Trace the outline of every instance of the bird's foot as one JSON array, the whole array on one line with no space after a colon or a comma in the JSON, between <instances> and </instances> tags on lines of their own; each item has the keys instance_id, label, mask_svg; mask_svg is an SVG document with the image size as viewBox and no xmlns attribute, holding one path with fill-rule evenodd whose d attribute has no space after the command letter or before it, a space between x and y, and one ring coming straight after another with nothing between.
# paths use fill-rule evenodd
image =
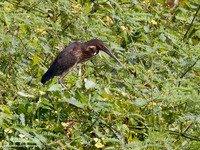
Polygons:
<instances>
[{"instance_id":1,"label":"bird's foot","mask_svg":"<svg viewBox=\"0 0 200 150\"><path fill-rule=\"evenodd\" d=\"M61 85L64 89L64 91L65 89L66 91L67 89L70 94L71 94L71 90L68 89L64 84L60 83Z\"/></svg>"}]
</instances>

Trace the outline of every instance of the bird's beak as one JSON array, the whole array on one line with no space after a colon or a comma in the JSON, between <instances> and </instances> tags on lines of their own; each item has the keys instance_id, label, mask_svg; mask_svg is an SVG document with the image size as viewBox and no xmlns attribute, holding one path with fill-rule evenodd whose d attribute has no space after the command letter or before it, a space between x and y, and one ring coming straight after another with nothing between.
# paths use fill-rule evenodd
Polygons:
<instances>
[{"instance_id":1,"label":"bird's beak","mask_svg":"<svg viewBox=\"0 0 200 150\"><path fill-rule=\"evenodd\" d=\"M102 50L107 53L107 54L113 58L121 65L122 65L120 61L115 57L107 47L103 47L103 49Z\"/></svg>"}]
</instances>

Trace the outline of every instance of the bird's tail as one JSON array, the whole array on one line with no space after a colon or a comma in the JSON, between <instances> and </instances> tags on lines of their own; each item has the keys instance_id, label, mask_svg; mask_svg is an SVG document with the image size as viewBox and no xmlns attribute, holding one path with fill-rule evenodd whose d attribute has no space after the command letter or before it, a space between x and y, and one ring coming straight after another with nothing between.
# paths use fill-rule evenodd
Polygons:
<instances>
[{"instance_id":1,"label":"bird's tail","mask_svg":"<svg viewBox=\"0 0 200 150\"><path fill-rule=\"evenodd\" d=\"M55 71L54 71L51 69L49 69L43 76L41 80L42 83L44 84L49 80L55 76Z\"/></svg>"}]
</instances>

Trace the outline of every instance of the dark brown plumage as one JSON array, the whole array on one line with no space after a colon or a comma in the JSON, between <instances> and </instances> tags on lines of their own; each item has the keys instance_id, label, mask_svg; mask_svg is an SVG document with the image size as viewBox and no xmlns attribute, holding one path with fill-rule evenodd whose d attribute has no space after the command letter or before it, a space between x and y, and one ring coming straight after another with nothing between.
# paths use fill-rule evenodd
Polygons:
<instances>
[{"instance_id":1,"label":"dark brown plumage","mask_svg":"<svg viewBox=\"0 0 200 150\"><path fill-rule=\"evenodd\" d=\"M112 57L121 65L121 63L110 51L104 43L103 41L97 39L93 39L84 43L79 42L75 42L66 47L57 57L52 64L45 74L43 76L41 81L43 84L55 76L61 75L59 82L60 83L62 87L67 88L63 85L62 81L65 76L80 62L83 62L93 57L98 54L99 50L101 50L105 52Z\"/></svg>"}]
</instances>

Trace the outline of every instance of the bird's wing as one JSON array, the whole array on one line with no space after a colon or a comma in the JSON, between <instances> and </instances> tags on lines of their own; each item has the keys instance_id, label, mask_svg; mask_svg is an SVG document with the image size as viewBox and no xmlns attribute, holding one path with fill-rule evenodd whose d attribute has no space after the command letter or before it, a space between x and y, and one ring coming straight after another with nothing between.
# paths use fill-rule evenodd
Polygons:
<instances>
[{"instance_id":1,"label":"bird's wing","mask_svg":"<svg viewBox=\"0 0 200 150\"><path fill-rule=\"evenodd\" d=\"M54 61L53 63L47 71L43 76L41 81L43 84L47 81L54 77L55 76L62 75L63 77L64 73L66 75L72 68L76 66L76 65L79 61L79 56L75 54L77 53L78 55L81 48L81 43L77 42L71 44L62 51L57 57Z\"/></svg>"},{"instance_id":2,"label":"bird's wing","mask_svg":"<svg viewBox=\"0 0 200 150\"><path fill-rule=\"evenodd\" d=\"M69 69L75 65L78 61L78 57L77 57L72 54L72 50L68 48L70 48L71 47L66 47L57 57L54 61L50 68L48 69L50 70L54 70L55 75L61 75L61 74Z\"/></svg>"}]
</instances>

